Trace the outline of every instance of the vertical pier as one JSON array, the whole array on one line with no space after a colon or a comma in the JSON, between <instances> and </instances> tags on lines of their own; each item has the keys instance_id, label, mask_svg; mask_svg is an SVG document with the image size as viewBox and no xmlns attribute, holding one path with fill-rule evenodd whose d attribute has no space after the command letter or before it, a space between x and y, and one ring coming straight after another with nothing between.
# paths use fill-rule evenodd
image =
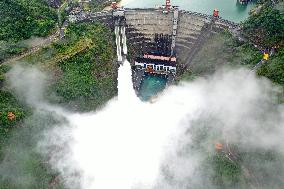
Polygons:
<instances>
[{"instance_id":1,"label":"vertical pier","mask_svg":"<svg viewBox=\"0 0 284 189\"><path fill-rule=\"evenodd\" d=\"M173 24L172 37L171 51L171 55L172 57L175 53L176 38L177 34L178 23L179 15L179 11L177 7L174 8L173 20Z\"/></svg>"}]
</instances>

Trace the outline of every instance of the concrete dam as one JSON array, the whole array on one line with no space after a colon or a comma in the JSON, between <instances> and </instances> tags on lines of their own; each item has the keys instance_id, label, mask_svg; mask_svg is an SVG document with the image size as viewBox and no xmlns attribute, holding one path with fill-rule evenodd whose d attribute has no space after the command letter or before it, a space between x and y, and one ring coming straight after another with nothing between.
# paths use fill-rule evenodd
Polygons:
<instances>
[{"instance_id":1,"label":"concrete dam","mask_svg":"<svg viewBox=\"0 0 284 189\"><path fill-rule=\"evenodd\" d=\"M128 44L132 50L130 58L131 64L134 68L134 88L138 90L144 74L150 65L152 70L155 71L150 73L164 73L168 78L169 82L173 81L176 75L182 74L184 70L188 69L193 58L212 34L222 31L227 30L233 33L239 28L239 25L233 22L220 18L219 16L207 15L195 12L179 10L180 9L174 7L168 10L163 8L153 9L113 9L115 10L92 13L84 19L94 22L99 22L103 23L110 28L114 30L117 25L124 26ZM140 64L135 61L135 57L142 57L141 61L145 61L145 57L149 59L148 55L149 51L152 59L159 59L160 62L164 61L167 57L171 64L165 64L161 63L161 65L153 64ZM156 54L151 52L158 52L163 55L156 56ZM141 69L135 69L136 66Z\"/></svg>"},{"instance_id":2,"label":"concrete dam","mask_svg":"<svg viewBox=\"0 0 284 189\"><path fill-rule=\"evenodd\" d=\"M213 33L219 32L226 29L233 30L237 28L239 24L220 18L216 18L212 16L194 12L179 10L175 13L173 10L166 13L159 9L124 9L120 15L116 17L114 16L112 11L99 12L94 14L89 18L93 21L98 21L103 23L114 30L115 20L119 17L124 17L124 22L126 29L126 34L128 42L133 45L137 53L147 52L156 45L154 39L156 34L161 34L165 36L169 36L171 38L171 42L170 46L173 47L177 57L178 65L187 65L195 54L206 40ZM177 19L175 24L174 17L176 13Z\"/></svg>"}]
</instances>

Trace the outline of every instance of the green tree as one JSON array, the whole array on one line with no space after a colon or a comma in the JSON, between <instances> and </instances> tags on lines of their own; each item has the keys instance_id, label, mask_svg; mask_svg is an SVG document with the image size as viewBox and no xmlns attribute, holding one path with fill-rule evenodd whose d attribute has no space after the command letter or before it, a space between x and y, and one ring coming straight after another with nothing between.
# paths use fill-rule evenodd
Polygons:
<instances>
[{"instance_id":1,"label":"green tree","mask_svg":"<svg viewBox=\"0 0 284 189\"><path fill-rule=\"evenodd\" d=\"M258 13L255 13L250 16L248 20L247 20L242 24L243 26L243 33L254 43L263 47L283 46L284 44L284 18L283 14L281 14L279 10L269 7L264 6Z\"/></svg>"},{"instance_id":2,"label":"green tree","mask_svg":"<svg viewBox=\"0 0 284 189\"><path fill-rule=\"evenodd\" d=\"M8 0L0 1L0 40L9 41L17 41L30 38L32 36L36 36L43 37L49 34L50 30L54 28L57 18L56 12L51 8L47 5L46 1L40 0L16 0L12 1Z\"/></svg>"}]
</instances>

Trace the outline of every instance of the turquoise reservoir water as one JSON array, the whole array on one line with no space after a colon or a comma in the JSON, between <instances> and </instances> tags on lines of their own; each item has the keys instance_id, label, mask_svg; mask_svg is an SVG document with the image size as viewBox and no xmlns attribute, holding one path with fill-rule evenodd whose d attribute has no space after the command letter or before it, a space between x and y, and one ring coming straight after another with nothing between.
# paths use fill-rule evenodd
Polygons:
<instances>
[{"instance_id":1,"label":"turquoise reservoir water","mask_svg":"<svg viewBox=\"0 0 284 189\"><path fill-rule=\"evenodd\" d=\"M151 98L152 97L156 95L165 88L167 80L167 79L162 76L160 76L146 75L143 81L142 81L139 93L141 100L146 101L150 100Z\"/></svg>"},{"instance_id":2,"label":"turquoise reservoir water","mask_svg":"<svg viewBox=\"0 0 284 189\"><path fill-rule=\"evenodd\" d=\"M222 18L230 20L235 22L239 22L245 20L248 16L249 11L253 6L252 2L246 6L247 5L241 5L236 1L238 0L171 0L171 4L174 5L180 6L180 9L191 11L198 12L211 15L212 14L214 9L216 8L220 11L220 15ZM156 6L157 5L161 5L165 4L165 0L122 0L121 2L122 6L124 6L128 8L152 8Z\"/></svg>"}]
</instances>

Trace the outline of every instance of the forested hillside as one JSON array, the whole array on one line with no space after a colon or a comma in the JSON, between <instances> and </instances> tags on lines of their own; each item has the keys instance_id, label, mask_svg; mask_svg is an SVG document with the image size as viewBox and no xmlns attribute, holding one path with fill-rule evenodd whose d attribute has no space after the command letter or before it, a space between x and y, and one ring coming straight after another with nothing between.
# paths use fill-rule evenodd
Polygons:
<instances>
[{"instance_id":1,"label":"forested hillside","mask_svg":"<svg viewBox=\"0 0 284 189\"><path fill-rule=\"evenodd\" d=\"M257 7L257 11L253 11L251 15L248 20L243 23L243 33L250 41L250 42L259 46L264 50L269 51L271 55L269 60L263 63L263 65L258 69L257 73L262 76L265 76L270 79L274 82L283 86L284 86L284 9L280 7L284 6L283 5L283 1L278 4L274 5L267 3L261 4Z\"/></svg>"},{"instance_id":2,"label":"forested hillside","mask_svg":"<svg viewBox=\"0 0 284 189\"><path fill-rule=\"evenodd\" d=\"M101 24L87 23L77 23L69 25L66 29L65 37L38 51L20 60L21 64L28 67L35 66L45 72L49 73L48 84L44 94L44 99L50 103L78 112L87 112L96 110L117 94L117 69L118 65L113 63L116 57L113 33ZM10 88L5 74L10 70L12 66L0 64L0 189L38 189L45 188L64 189L62 179L56 171L52 170L48 163L48 157L42 157L35 149L43 130L65 121L61 117L55 116L52 112L34 111L33 108L21 101L19 97ZM197 54L194 58L189 71L184 74L180 79L186 80L212 73L224 65L235 67L246 67L252 70L262 59L264 53L261 49L273 52L267 61L263 61L260 67L256 70L257 74L268 78L278 85L284 86L284 20L283 9L263 1L252 13L247 21L242 24L243 29L242 34L249 40L245 42L239 42L228 32L220 33L213 35ZM22 41L33 37L45 37L52 33L57 21L56 11L48 5L45 0L0 0L0 61L13 55L20 53L27 48ZM235 145L231 146L241 158L230 162L225 153L208 153L208 146L203 139L217 130L213 127L214 119L205 116L195 122L189 132L194 133L192 149L204 153L207 157L201 168L201 172L208 176L218 188L248 188L250 183L246 179L242 165L246 162L269 163L282 156L267 151L243 152ZM90 6L93 10L102 9L104 1L97 1L93 0ZM250 171L262 178L267 177L265 170L255 170ZM273 166L282 168L282 158ZM259 48L255 48L252 44L256 44Z\"/></svg>"},{"instance_id":3,"label":"forested hillside","mask_svg":"<svg viewBox=\"0 0 284 189\"><path fill-rule=\"evenodd\" d=\"M48 6L47 2L43 0L4 0L0 2L0 63L4 59L12 55L17 54L21 52L27 48L27 46L19 41L28 39L33 36L34 37L44 37L51 33L55 26L57 21L57 16L55 10Z\"/></svg>"},{"instance_id":4,"label":"forested hillside","mask_svg":"<svg viewBox=\"0 0 284 189\"><path fill-rule=\"evenodd\" d=\"M110 30L99 24L85 23L80 24L72 24L67 28L64 40L58 41L21 60L22 64L28 67L33 65L50 74L48 85L45 91L45 97L49 102L58 104L71 110L78 111L91 111L96 109L117 94L117 69L113 61L115 56L113 40L113 36ZM10 66L4 65L0 65L0 83L2 84L0 90L0 102L1 100L0 112L0 189L10 189L27 188L31 189L46 188L46 186L53 185L53 188L62 188L56 172L52 171L48 165L43 163L44 159L36 152L34 152L41 129L45 129L59 120L51 113L44 112L40 113L36 113L30 106L19 101L19 96L12 92L8 86L6 77L4 75L10 68ZM1 173L7 169L13 167L12 175L17 175L17 179L12 176L1 177ZM19 143L13 140L19 137L26 145L21 148L20 155L13 153L19 150ZM13 160L14 166L8 163ZM21 167L16 166L21 164Z\"/></svg>"},{"instance_id":5,"label":"forested hillside","mask_svg":"<svg viewBox=\"0 0 284 189\"><path fill-rule=\"evenodd\" d=\"M224 66L231 67L245 67L256 72L259 77L265 77L270 79L273 83L279 87L279 97L278 102L283 104L284 88L284 18L283 9L284 5L283 1L275 5L269 1L261 1L252 12L250 16L246 21L242 23L242 33L246 38L247 42L240 42L228 32L221 33L213 35L197 54L193 60L190 69L180 78L186 80L194 80L196 77L209 75L213 73ZM238 152L239 158L235 162L230 161L221 153L217 153L208 157L208 161L204 162L204 167L209 165L214 167L214 172L211 178L218 188L250 188L249 183L247 179L244 167L245 161L249 170L253 170L251 174L256 175L261 189L262 188L281 188L281 182L276 181L273 183L273 179L277 180L277 176L271 176L272 172L268 173L268 169L263 168L258 171L254 166L268 163L274 166L273 171L283 169L283 155L271 150L258 149L251 151L243 151L235 145L233 150ZM196 144L201 144L205 138L203 135L210 133L218 132L218 131L213 125L211 121L210 124L203 124L207 127L213 126L210 132L206 129L202 128L202 124L196 125L203 137ZM264 52L270 53L267 61L262 59ZM207 174L208 169L204 168ZM279 175L281 175L282 171L279 171ZM272 180L267 179L263 179L268 177Z\"/></svg>"},{"instance_id":6,"label":"forested hillside","mask_svg":"<svg viewBox=\"0 0 284 189\"><path fill-rule=\"evenodd\" d=\"M30 38L32 36L37 36L42 37L47 36L55 25L56 21L56 12L48 6L44 0L21 0L23 1L18 0L14 1L5 0L0 2L0 25L1 23L0 32L0 40L13 41L17 41Z\"/></svg>"},{"instance_id":7,"label":"forested hillside","mask_svg":"<svg viewBox=\"0 0 284 189\"><path fill-rule=\"evenodd\" d=\"M229 32L213 35L197 54L193 60L191 65L191 69L186 72L181 78L194 78L193 76L208 74L212 73L217 69L225 65L236 66L245 66L250 69L255 69L259 76L264 76L270 79L274 82L283 86L284 86L284 49L283 51L284 43L284 2L274 5L270 3L260 3L252 12L250 16L246 21L242 23L242 33L248 41L244 42L241 42L235 39ZM262 60L264 51L270 54L268 61L264 61L259 65L257 69L254 67Z\"/></svg>"}]
</instances>

